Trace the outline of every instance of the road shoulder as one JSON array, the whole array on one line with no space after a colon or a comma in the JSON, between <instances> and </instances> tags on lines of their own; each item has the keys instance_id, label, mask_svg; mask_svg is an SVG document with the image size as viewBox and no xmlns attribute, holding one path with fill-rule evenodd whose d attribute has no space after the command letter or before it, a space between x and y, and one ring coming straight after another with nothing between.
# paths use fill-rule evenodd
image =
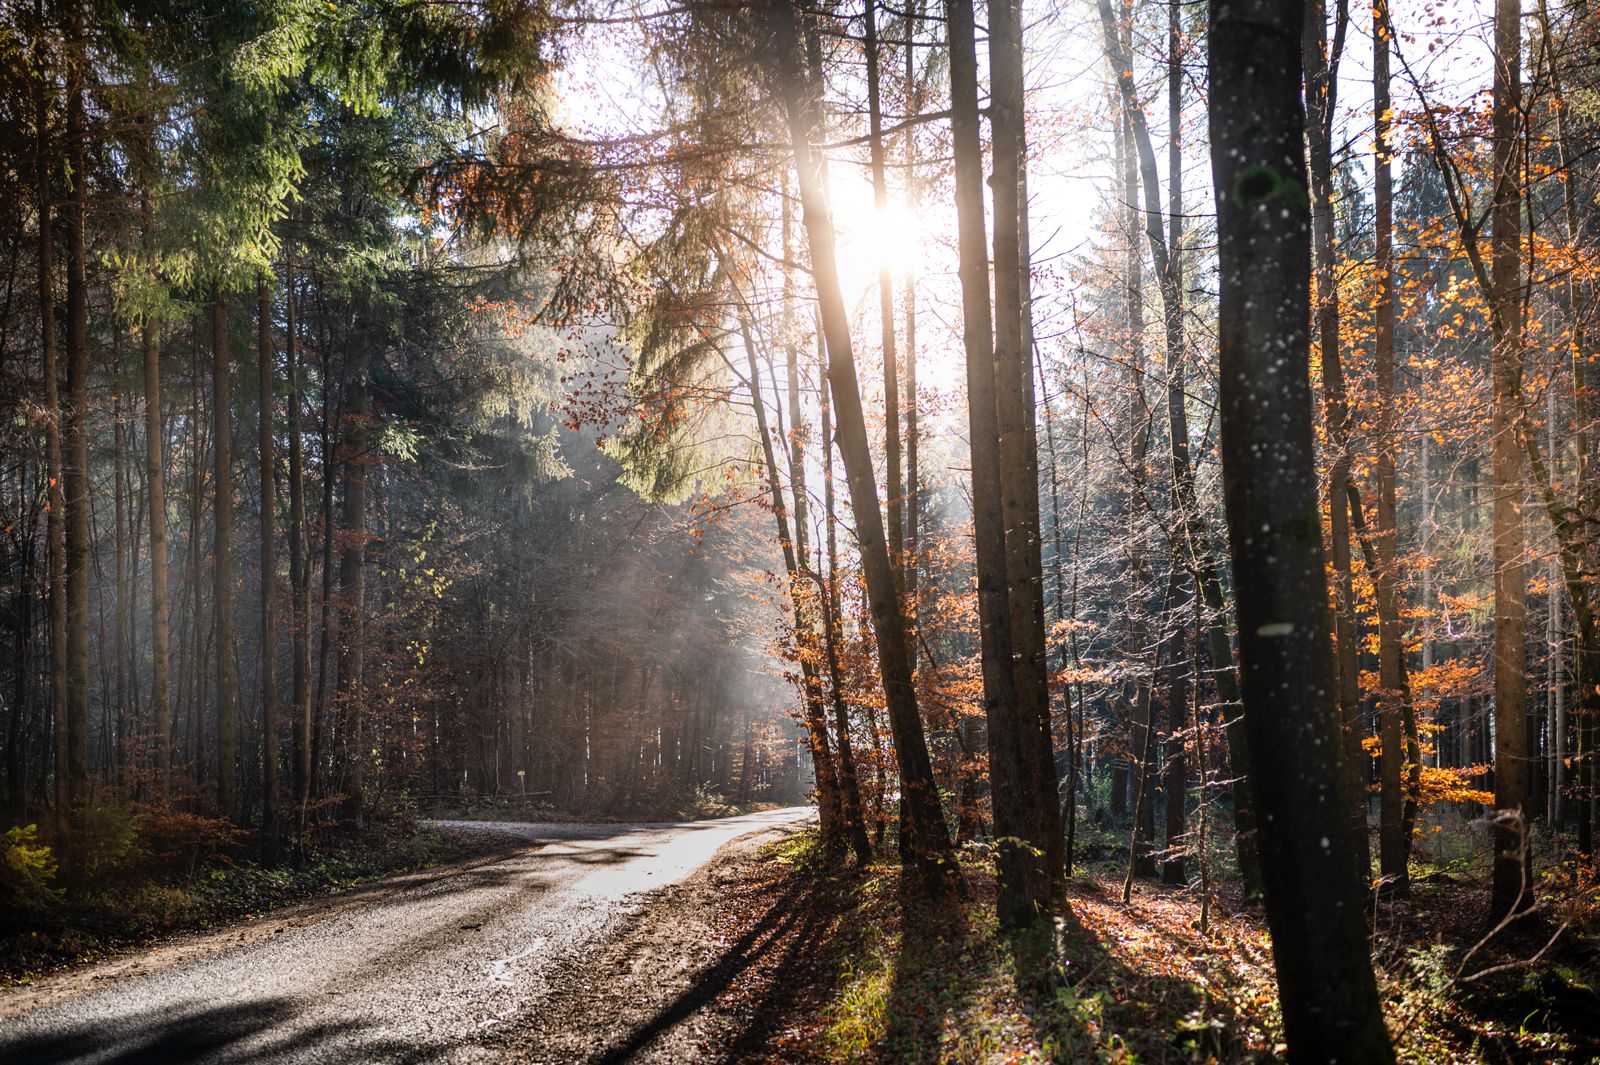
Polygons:
<instances>
[{"instance_id":1,"label":"road shoulder","mask_svg":"<svg viewBox=\"0 0 1600 1065\"><path fill-rule=\"evenodd\" d=\"M670 1062L727 1060L758 1061L781 1035L781 1024L795 1004L787 1000L816 983L799 977L809 958L806 948L834 916L817 904L805 881L777 863L771 847L806 825L773 827L740 838L725 846L712 861L685 881L655 893L603 945L549 977L554 991L533 1009L489 1034L482 1044L492 1060L528 1062Z\"/></svg>"}]
</instances>

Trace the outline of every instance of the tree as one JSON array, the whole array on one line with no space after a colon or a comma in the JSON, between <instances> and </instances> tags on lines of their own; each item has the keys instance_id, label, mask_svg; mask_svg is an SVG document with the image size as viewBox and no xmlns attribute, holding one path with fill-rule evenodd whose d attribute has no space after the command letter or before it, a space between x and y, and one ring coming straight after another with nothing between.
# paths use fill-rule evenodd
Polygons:
<instances>
[{"instance_id":1,"label":"tree","mask_svg":"<svg viewBox=\"0 0 1600 1065\"><path fill-rule=\"evenodd\" d=\"M261 701L262 754L262 816L263 854L269 863L276 862L279 834L279 754L276 651L277 632L274 605L277 573L274 512L276 507L274 426L274 381L276 362L272 334L272 306L267 279L262 278L257 285L257 341L260 520Z\"/></svg>"},{"instance_id":2,"label":"tree","mask_svg":"<svg viewBox=\"0 0 1600 1065\"><path fill-rule=\"evenodd\" d=\"M88 71L81 29L71 17L66 28L71 52L65 138L72 185L66 204L67 399L63 412L65 432L63 466L65 515L66 601L66 718L56 724L66 732L66 763L57 770L66 772L65 801L68 823L74 828L73 843L66 854L70 875L82 875L84 858L78 837L83 807L88 801L89 765L89 652L90 516L88 299L86 271L85 219L88 201L86 86Z\"/></svg>"},{"instance_id":3,"label":"tree","mask_svg":"<svg viewBox=\"0 0 1600 1065\"><path fill-rule=\"evenodd\" d=\"M1352 459L1352 418L1340 349L1340 312L1337 274L1338 239L1335 222L1332 147L1340 62L1348 23L1347 3L1337 6L1334 38L1329 46L1326 4L1315 2L1306 5L1305 55L1307 116L1306 133L1315 260L1315 316L1327 435L1330 452L1326 487L1330 556L1334 574L1334 627L1338 700L1343 728L1345 762L1351 777L1351 816L1362 870L1370 870L1371 860L1368 836L1363 714L1360 704L1359 649L1352 564L1349 491Z\"/></svg>"},{"instance_id":4,"label":"tree","mask_svg":"<svg viewBox=\"0 0 1600 1065\"><path fill-rule=\"evenodd\" d=\"M312 750L310 567L305 490L305 457L302 434L303 411L296 283L292 257L285 255L285 341L289 387L289 532L292 611L292 779L295 837L294 861L302 862L313 769Z\"/></svg>"},{"instance_id":5,"label":"tree","mask_svg":"<svg viewBox=\"0 0 1600 1065\"><path fill-rule=\"evenodd\" d=\"M779 0L771 10L778 93L783 101L801 197L802 212L828 356L828 377L837 423L837 432L866 580L884 692L900 770L905 807L903 830L925 887L936 894L952 889L959 874L942 814L913 683L905 625L889 555L871 461L849 327L838 280L833 227L812 144L815 117L808 100L796 14L788 0Z\"/></svg>"},{"instance_id":6,"label":"tree","mask_svg":"<svg viewBox=\"0 0 1600 1065\"><path fill-rule=\"evenodd\" d=\"M1291 1062L1393 1062L1370 960L1355 842L1353 837L1331 658L1313 446L1309 379L1309 224L1301 99L1303 6L1289 0L1244 7L1213 0L1209 33L1210 132L1218 217L1220 392L1224 491L1236 586L1244 721L1252 750L1273 752L1252 766L1251 781L1258 811L1263 888Z\"/></svg>"},{"instance_id":7,"label":"tree","mask_svg":"<svg viewBox=\"0 0 1600 1065\"><path fill-rule=\"evenodd\" d=\"M997 375L984 226L974 21L971 0L948 0L946 10L951 66L952 119L969 429L972 471L973 521L984 705L1003 921L1017 925L1029 923L1045 901L1046 875L1027 845L1039 834L1036 819L1030 815L1030 770L1025 758L1023 697L1013 665L1016 656L1007 569Z\"/></svg>"},{"instance_id":8,"label":"tree","mask_svg":"<svg viewBox=\"0 0 1600 1065\"><path fill-rule=\"evenodd\" d=\"M53 218L56 197L55 184L59 162L52 156L48 141L49 115L53 102L52 72L45 59L42 5L35 5L39 23L35 60L40 70L35 89L35 183L37 203L37 291L40 325L41 370L44 388L47 490L46 545L49 570L48 591L49 617L51 718L54 724L55 814L58 833L68 830L66 819L73 803L68 791L68 708L66 503L56 321Z\"/></svg>"},{"instance_id":9,"label":"tree","mask_svg":"<svg viewBox=\"0 0 1600 1065\"><path fill-rule=\"evenodd\" d=\"M1033 830L1031 845L1043 852L1040 897L1047 897L1064 881L1063 840L1059 815L1046 655L1037 440L1034 403L1031 310L1026 277L1030 271L1022 238L1028 209L1023 188L1026 149L1022 14L1020 0L996 0L990 7L989 51L992 92L990 115L993 166L995 327L993 352L1001 469L1000 491L1004 531L1006 579L1027 819Z\"/></svg>"},{"instance_id":10,"label":"tree","mask_svg":"<svg viewBox=\"0 0 1600 1065\"><path fill-rule=\"evenodd\" d=\"M216 693L215 697L217 810L225 817L236 816L238 803L236 770L238 761L237 670L235 659L231 520L233 507L232 488L229 317L228 302L220 281L213 280L210 285L211 338L212 342L213 575L212 599L216 654Z\"/></svg>"},{"instance_id":11,"label":"tree","mask_svg":"<svg viewBox=\"0 0 1600 1065\"><path fill-rule=\"evenodd\" d=\"M1490 283L1493 403L1491 431L1494 614L1495 731L1495 819L1492 918L1496 920L1524 906L1531 893L1531 856L1525 806L1528 790L1526 700L1526 575L1523 518L1523 450L1518 436L1522 381L1523 337L1521 288L1522 185L1521 178L1521 8L1517 0L1497 0L1495 10L1495 51L1492 126L1494 189L1491 212Z\"/></svg>"},{"instance_id":12,"label":"tree","mask_svg":"<svg viewBox=\"0 0 1600 1065\"><path fill-rule=\"evenodd\" d=\"M172 711L168 563L165 428L163 414L160 339L156 322L147 317L141 326L145 409L146 479L151 597L151 710L157 794L165 795L171 788L172 733ZM145 256L153 256L152 215L148 195L142 197L141 209Z\"/></svg>"}]
</instances>

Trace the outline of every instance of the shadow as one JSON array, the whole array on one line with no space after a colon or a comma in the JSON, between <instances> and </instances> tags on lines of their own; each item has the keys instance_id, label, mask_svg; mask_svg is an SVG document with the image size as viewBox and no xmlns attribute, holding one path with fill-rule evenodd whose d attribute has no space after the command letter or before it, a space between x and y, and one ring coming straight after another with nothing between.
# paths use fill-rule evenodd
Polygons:
<instances>
[{"instance_id":1,"label":"shadow","mask_svg":"<svg viewBox=\"0 0 1600 1065\"><path fill-rule=\"evenodd\" d=\"M910 878L901 877L898 910L900 925L899 953L895 956L885 1015L887 1024L878 1052L889 1059L912 1061L939 1061L941 1034L950 1018L962 1015L980 986L991 979L999 962L992 952L980 949L964 901L931 901L912 887Z\"/></svg>"},{"instance_id":2,"label":"shadow","mask_svg":"<svg viewBox=\"0 0 1600 1065\"><path fill-rule=\"evenodd\" d=\"M1208 996L1201 983L1151 964L1135 968L1117 957L1119 944L1110 942L1072 916L1065 921L1053 974L1039 972L1030 992L1038 1009L1032 1016L1036 1035L1056 1048L1057 1059L1075 1060L1103 1049L1106 1033L1112 1033L1141 1061L1253 1061L1245 1030L1254 1018L1241 1017L1229 1000ZM1177 958L1194 950L1197 942L1144 922L1140 927L1154 934Z\"/></svg>"},{"instance_id":3,"label":"shadow","mask_svg":"<svg viewBox=\"0 0 1600 1065\"><path fill-rule=\"evenodd\" d=\"M786 906L793 917L790 926L794 932L790 944L776 962L750 1018L726 1052L725 1065L762 1059L770 1051L774 1039L794 1015L815 1011L817 1004L837 987L841 974L836 962L834 921L843 911L836 896L812 881L780 898L778 905ZM847 878L854 882L858 877L857 870L834 869L834 885Z\"/></svg>"},{"instance_id":4,"label":"shadow","mask_svg":"<svg viewBox=\"0 0 1600 1065\"><path fill-rule=\"evenodd\" d=\"M796 883L789 886L769 907L761 919L728 948L716 962L696 979L693 984L625 1040L596 1059L602 1065L619 1065L645 1049L660 1036L719 997L773 944L787 937L801 919L803 911L794 904L804 892L803 885Z\"/></svg>"},{"instance_id":5,"label":"shadow","mask_svg":"<svg viewBox=\"0 0 1600 1065\"><path fill-rule=\"evenodd\" d=\"M469 868L447 868L406 874L398 881L394 878L359 886L328 896L329 900L344 903L357 901L366 913L396 907L406 907L442 897L505 887L518 887L529 891L542 892L550 888L546 878L551 871L542 864L543 859L580 866L610 866L653 855L653 851L631 846L596 848L551 855L531 842Z\"/></svg>"},{"instance_id":6,"label":"shadow","mask_svg":"<svg viewBox=\"0 0 1600 1065\"><path fill-rule=\"evenodd\" d=\"M411 1065L434 1059L437 1051L386 1037L362 1039L363 1024L352 1021L302 1026L292 1024L300 1010L287 999L269 999L227 1006L179 1011L163 1009L107 1021L87 1021L30 1033L26 1021L0 1036L0 1060L12 1065L57 1065L93 1061L100 1065L186 1065L190 1063L225 1063L231 1065L315 1058L393 1062Z\"/></svg>"}]
</instances>

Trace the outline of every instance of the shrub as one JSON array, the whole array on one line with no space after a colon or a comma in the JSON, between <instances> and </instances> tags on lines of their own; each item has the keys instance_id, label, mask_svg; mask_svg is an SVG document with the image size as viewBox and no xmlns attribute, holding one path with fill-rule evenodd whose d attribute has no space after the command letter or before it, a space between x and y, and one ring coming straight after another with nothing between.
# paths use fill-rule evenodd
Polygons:
<instances>
[{"instance_id":1,"label":"shrub","mask_svg":"<svg viewBox=\"0 0 1600 1065\"><path fill-rule=\"evenodd\" d=\"M81 874L85 882L96 882L115 875L137 864L144 853L140 832L141 814L130 807L113 805L83 807L73 818L73 827L82 858Z\"/></svg>"},{"instance_id":2,"label":"shrub","mask_svg":"<svg viewBox=\"0 0 1600 1065\"><path fill-rule=\"evenodd\" d=\"M12 827L0 836L0 899L8 909L38 909L57 900L61 892L50 885L57 871L57 863L50 847L37 842L37 824Z\"/></svg>"},{"instance_id":3,"label":"shrub","mask_svg":"<svg viewBox=\"0 0 1600 1065\"><path fill-rule=\"evenodd\" d=\"M226 818L202 816L185 811L170 803L158 802L144 806L140 811L136 823L139 849L151 860L160 865L177 868L194 869L201 860L226 852L237 846L246 833Z\"/></svg>"}]
</instances>

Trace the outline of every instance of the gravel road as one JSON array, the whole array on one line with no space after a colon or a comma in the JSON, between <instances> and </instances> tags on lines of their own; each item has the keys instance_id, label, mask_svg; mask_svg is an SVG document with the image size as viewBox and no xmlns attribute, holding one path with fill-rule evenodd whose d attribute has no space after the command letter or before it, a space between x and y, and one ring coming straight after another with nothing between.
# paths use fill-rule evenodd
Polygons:
<instances>
[{"instance_id":1,"label":"gravel road","mask_svg":"<svg viewBox=\"0 0 1600 1065\"><path fill-rule=\"evenodd\" d=\"M555 989L551 981L603 945L625 919L648 902L648 893L683 880L705 865L725 844L750 833L794 825L812 815L810 808L791 808L726 819L679 824L607 825L444 822L442 826L506 834L530 844L500 857L390 881L146 952L0 994L0 1063L335 1062L478 1062L497 1058L480 1044L498 1025L537 1023L538 1004Z\"/></svg>"}]
</instances>

